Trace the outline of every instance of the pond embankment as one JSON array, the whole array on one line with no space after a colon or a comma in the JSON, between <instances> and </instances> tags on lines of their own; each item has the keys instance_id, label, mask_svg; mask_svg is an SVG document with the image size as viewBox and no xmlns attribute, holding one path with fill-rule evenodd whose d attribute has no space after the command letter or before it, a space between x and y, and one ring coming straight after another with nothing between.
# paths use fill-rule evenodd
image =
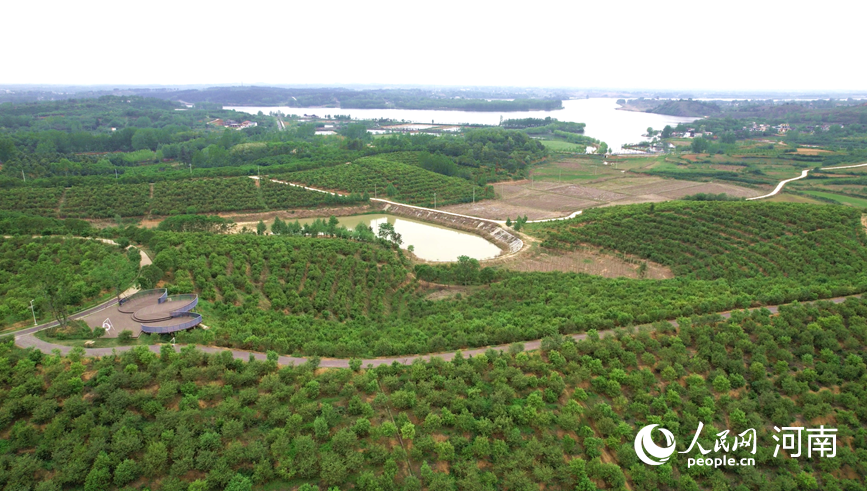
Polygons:
<instances>
[{"instance_id":1,"label":"pond embankment","mask_svg":"<svg viewBox=\"0 0 867 491\"><path fill-rule=\"evenodd\" d=\"M441 211L384 201L375 200L371 199L372 205L378 201L382 211L392 214L429 222L455 229L479 235L494 243L508 254L515 253L521 250L524 245L523 241L515 234L505 229L495 222L487 220Z\"/></svg>"}]
</instances>

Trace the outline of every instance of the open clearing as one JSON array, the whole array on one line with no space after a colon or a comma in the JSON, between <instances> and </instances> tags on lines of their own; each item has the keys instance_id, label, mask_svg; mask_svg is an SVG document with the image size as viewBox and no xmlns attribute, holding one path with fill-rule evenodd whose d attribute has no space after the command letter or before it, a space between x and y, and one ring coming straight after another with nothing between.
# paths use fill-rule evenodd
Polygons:
<instances>
[{"instance_id":1,"label":"open clearing","mask_svg":"<svg viewBox=\"0 0 867 491\"><path fill-rule=\"evenodd\" d=\"M647 262L647 269L644 278L651 279L667 279L675 277L670 269L662 265L638 259L628 261L592 248L583 250L564 252L553 251L545 249L535 249L531 252L519 257L507 258L497 262L497 266L516 271L529 272L551 272L555 271L580 273L611 278L625 277L630 278L640 278L638 270L642 262Z\"/></svg>"},{"instance_id":2,"label":"open clearing","mask_svg":"<svg viewBox=\"0 0 867 491\"><path fill-rule=\"evenodd\" d=\"M446 211L499 220L526 216L531 220L557 218L579 210L595 207L641 203L660 202L698 193L726 194L745 198L763 195L763 190L752 189L723 182L699 182L638 175L627 171L651 166L658 162L655 157L639 156L608 161L604 161L598 157L572 158L544 164L532 171L532 180L493 184L499 199L441 207Z\"/></svg>"},{"instance_id":3,"label":"open clearing","mask_svg":"<svg viewBox=\"0 0 867 491\"><path fill-rule=\"evenodd\" d=\"M833 152L827 150L815 148L798 148L796 153L802 155L815 155L833 153Z\"/></svg>"}]
</instances>

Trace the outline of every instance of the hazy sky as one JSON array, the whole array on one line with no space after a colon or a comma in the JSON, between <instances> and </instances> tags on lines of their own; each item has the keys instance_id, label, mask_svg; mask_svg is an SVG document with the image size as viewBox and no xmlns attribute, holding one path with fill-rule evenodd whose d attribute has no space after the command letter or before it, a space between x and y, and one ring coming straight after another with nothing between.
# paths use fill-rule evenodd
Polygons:
<instances>
[{"instance_id":1,"label":"hazy sky","mask_svg":"<svg viewBox=\"0 0 867 491\"><path fill-rule=\"evenodd\" d=\"M4 43L0 83L79 84L416 84L740 90L867 90L860 34L867 3L860 1L785 2L760 0L719 2L529 1L292 1L268 2L255 0L219 1L156 0L148 2L11 0L3 5Z\"/></svg>"}]
</instances>

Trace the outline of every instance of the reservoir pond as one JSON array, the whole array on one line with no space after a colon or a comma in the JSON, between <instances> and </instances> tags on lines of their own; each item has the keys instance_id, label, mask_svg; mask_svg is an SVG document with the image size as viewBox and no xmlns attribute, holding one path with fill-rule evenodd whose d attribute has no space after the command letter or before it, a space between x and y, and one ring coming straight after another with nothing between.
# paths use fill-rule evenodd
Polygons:
<instances>
[{"instance_id":1,"label":"reservoir pond","mask_svg":"<svg viewBox=\"0 0 867 491\"><path fill-rule=\"evenodd\" d=\"M397 216L382 214L362 215L337 217L340 225L350 229L354 228L360 223L370 226L376 233L380 224L387 222L392 224L396 232L402 235L402 243L401 248L406 249L411 245L415 247L413 253L419 258L428 261L456 261L459 256L465 255L471 258L482 260L498 256L502 252L498 246L479 236L434 224ZM315 222L316 218L303 218L297 221L302 224ZM255 223L244 224L249 228L255 229ZM270 229L273 220L267 223ZM294 222L294 219L287 219L288 222ZM322 218L327 221L328 217Z\"/></svg>"}]
</instances>

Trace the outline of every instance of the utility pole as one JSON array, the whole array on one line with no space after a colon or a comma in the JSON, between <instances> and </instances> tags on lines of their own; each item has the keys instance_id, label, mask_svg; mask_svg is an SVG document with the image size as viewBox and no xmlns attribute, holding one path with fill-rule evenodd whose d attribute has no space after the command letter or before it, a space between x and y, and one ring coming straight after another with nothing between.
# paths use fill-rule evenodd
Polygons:
<instances>
[{"instance_id":1,"label":"utility pole","mask_svg":"<svg viewBox=\"0 0 867 491\"><path fill-rule=\"evenodd\" d=\"M375 198L376 200L377 192L377 188L375 183Z\"/></svg>"},{"instance_id":2,"label":"utility pole","mask_svg":"<svg viewBox=\"0 0 867 491\"><path fill-rule=\"evenodd\" d=\"M474 197L475 193L475 189L473 186L473 205L474 203Z\"/></svg>"},{"instance_id":3,"label":"utility pole","mask_svg":"<svg viewBox=\"0 0 867 491\"><path fill-rule=\"evenodd\" d=\"M34 325L35 326L37 326L37 323L35 315L35 311L33 303L34 300L31 300L30 303L31 310L33 315Z\"/></svg>"},{"instance_id":4,"label":"utility pole","mask_svg":"<svg viewBox=\"0 0 867 491\"><path fill-rule=\"evenodd\" d=\"M117 169L115 169L116 176L116 180L119 178L118 175Z\"/></svg>"},{"instance_id":5,"label":"utility pole","mask_svg":"<svg viewBox=\"0 0 867 491\"><path fill-rule=\"evenodd\" d=\"M192 177L192 173L191 162L189 164L190 174Z\"/></svg>"},{"instance_id":6,"label":"utility pole","mask_svg":"<svg viewBox=\"0 0 867 491\"><path fill-rule=\"evenodd\" d=\"M434 191L433 195L434 193L434 209L436 209L436 194Z\"/></svg>"},{"instance_id":7,"label":"utility pole","mask_svg":"<svg viewBox=\"0 0 867 491\"><path fill-rule=\"evenodd\" d=\"M24 173L24 171L22 168L22 177L24 181L25 183L26 181L26 177Z\"/></svg>"}]
</instances>

